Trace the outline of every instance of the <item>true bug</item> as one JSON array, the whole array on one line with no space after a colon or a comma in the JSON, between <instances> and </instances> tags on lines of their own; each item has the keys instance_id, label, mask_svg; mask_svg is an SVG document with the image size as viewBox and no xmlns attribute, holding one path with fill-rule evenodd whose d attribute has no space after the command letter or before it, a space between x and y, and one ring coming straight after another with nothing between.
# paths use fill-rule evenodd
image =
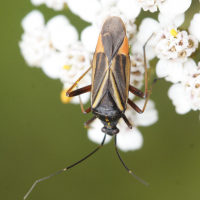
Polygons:
<instances>
[{"instance_id":1,"label":"true bug","mask_svg":"<svg viewBox=\"0 0 200 200\"><path fill-rule=\"evenodd\" d=\"M129 46L124 23L119 17L114 16L108 18L105 22L99 35L99 36L95 52L93 58L92 66L73 84L66 94L69 97L80 95L91 91L91 106L87 109L85 111L80 100L82 112L86 114L92 111L94 116L83 125L87 126L98 117L104 125L102 129L101 129L105 134L100 146L91 153L79 161L68 167L56 173L36 181L24 198L25 200L36 184L36 183L51 177L75 166L93 154L103 145L107 134L115 137L115 149L120 160L129 173L146 185L149 185L131 172L124 163L121 158L117 149L116 142L116 136L119 130L116 126L120 118L123 118L128 127L133 128L124 113L127 107L127 102L137 113L143 113L149 98L150 94L155 83L160 78L155 79L149 92L148 91L147 69L146 65L145 46L148 41L145 44L143 48L144 54L145 80L145 93L130 85L129 86L130 78L130 67ZM74 91L73 90L79 82L92 68L92 84ZM139 97L146 99L142 110L133 102L128 97L129 91Z\"/></svg>"}]
</instances>

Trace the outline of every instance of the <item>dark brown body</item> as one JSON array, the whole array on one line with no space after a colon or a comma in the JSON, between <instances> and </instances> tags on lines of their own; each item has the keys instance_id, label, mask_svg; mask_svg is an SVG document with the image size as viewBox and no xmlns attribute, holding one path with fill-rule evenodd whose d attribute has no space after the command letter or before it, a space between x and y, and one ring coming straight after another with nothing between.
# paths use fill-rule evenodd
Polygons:
<instances>
[{"instance_id":1,"label":"dark brown body","mask_svg":"<svg viewBox=\"0 0 200 200\"><path fill-rule=\"evenodd\" d=\"M102 131L110 135L118 134L119 130L116 126L120 118L123 117L127 106L128 95L130 75L130 64L128 40L127 40L125 27L121 19L117 17L111 17L106 20L103 26L98 41L95 53L94 54L92 66L92 77L91 98L91 105L92 113L100 119L104 125Z\"/></svg>"},{"instance_id":2,"label":"dark brown body","mask_svg":"<svg viewBox=\"0 0 200 200\"><path fill-rule=\"evenodd\" d=\"M76 96L91 91L91 105L88 109L84 110L83 105L80 100L81 109L83 113L87 113L92 112L95 116L84 124L86 127L98 117L104 125L102 131L110 135L116 135L119 131L116 126L120 118L123 118L124 121L131 130L132 127L130 123L124 114L127 107L127 102L137 113L143 113L145 109L151 92L155 83L159 79L155 79L149 92L148 91L148 85L147 72L145 52L145 46L151 38L153 34L145 44L143 48L144 52L145 83L145 91L144 93L133 86L129 85L130 79L130 66L129 47L128 40L126 34L126 30L123 21L119 17L113 16L108 18L105 22L99 35L97 44L93 59L92 65L71 87L67 92L66 95L70 97ZM73 90L79 82L92 68L92 84L76 90L74 92ZM129 91L138 97L146 99L144 105L142 110L132 101L128 97Z\"/></svg>"}]
</instances>

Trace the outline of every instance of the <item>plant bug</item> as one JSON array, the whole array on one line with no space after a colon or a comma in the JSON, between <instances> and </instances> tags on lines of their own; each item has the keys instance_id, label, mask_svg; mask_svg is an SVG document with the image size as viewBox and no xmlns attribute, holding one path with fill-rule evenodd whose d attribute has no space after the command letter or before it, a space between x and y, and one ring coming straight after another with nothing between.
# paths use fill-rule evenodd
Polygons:
<instances>
[{"instance_id":1,"label":"plant bug","mask_svg":"<svg viewBox=\"0 0 200 200\"><path fill-rule=\"evenodd\" d=\"M146 64L145 47L148 41L145 44L143 48L144 54L145 80L145 91L144 93L129 84L130 80L130 67L129 46L124 23L119 17L114 16L108 18L104 23L101 32L100 32L96 48L93 59L92 65L71 87L66 94L69 97L80 95L91 91L91 105L88 109L84 110L82 102L80 101L82 112L86 114L92 111L94 116L83 125L87 126L97 118L99 118L104 125L101 130L105 133L105 135L99 147L82 159L72 165L44 178L37 180L25 196L24 199L27 197L37 183L69 169L75 166L86 159L103 146L107 134L115 137L115 148L118 156L121 162L129 173L135 177L144 184L149 185L141 179L128 169L128 168L124 163L119 154L117 147L117 142L116 137L119 130L116 126L121 117L131 130L132 126L124 114L128 103L137 113L143 113L147 104L150 94L155 83L159 78L155 79L149 92L148 91L147 69ZM92 68L92 84L82 88L73 91L79 82ZM129 91L135 95L146 100L142 110L133 102L128 97Z\"/></svg>"}]
</instances>

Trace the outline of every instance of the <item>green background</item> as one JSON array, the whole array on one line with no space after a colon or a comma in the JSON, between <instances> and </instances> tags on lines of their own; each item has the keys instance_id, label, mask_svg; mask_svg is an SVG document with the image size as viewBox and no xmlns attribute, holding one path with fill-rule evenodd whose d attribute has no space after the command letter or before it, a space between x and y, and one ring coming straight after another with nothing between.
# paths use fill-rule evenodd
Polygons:
<instances>
[{"instance_id":1,"label":"green background","mask_svg":"<svg viewBox=\"0 0 200 200\"><path fill-rule=\"evenodd\" d=\"M1 2L0 11L0 69L0 173L0 200L22 199L36 179L42 178L64 168L82 158L98 146L88 140L83 124L92 115L82 115L79 105L63 105L60 100L60 93L62 86L59 80L53 80L44 75L41 69L28 67L21 55L18 44L23 31L20 25L22 18L33 9L39 9L44 15L46 21L58 14L65 14L80 32L87 24L82 22L79 18L68 11L56 12L43 5L36 8L27 0ZM156 107L159 112L159 121L152 126L140 128L144 138L144 144L142 150L126 153L120 152L122 157L131 170L150 184L147 188L128 174L118 159L114 148L113 141L103 147L100 151L83 163L70 170L38 184L27 199L31 200L42 200L46 199L50 200L65 199L76 200L80 199L105 200L111 199L120 200L125 199L148 200L190 200L200 200L200 131L199 112L190 112L184 115L177 115L171 102L167 96L168 89L171 84L162 79L155 87L151 97L156 103ZM199 12L199 1L195 0L186 15L186 21L182 28L187 28L194 13ZM153 15L149 12L143 13L136 22L140 22L144 16L156 17L157 13Z\"/></svg>"}]
</instances>

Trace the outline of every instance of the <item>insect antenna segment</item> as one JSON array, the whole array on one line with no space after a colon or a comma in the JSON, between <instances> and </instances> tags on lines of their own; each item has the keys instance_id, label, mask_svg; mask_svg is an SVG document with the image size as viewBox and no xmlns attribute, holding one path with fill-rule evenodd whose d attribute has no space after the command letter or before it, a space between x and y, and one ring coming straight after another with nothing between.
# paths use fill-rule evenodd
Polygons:
<instances>
[{"instance_id":1,"label":"insect antenna segment","mask_svg":"<svg viewBox=\"0 0 200 200\"><path fill-rule=\"evenodd\" d=\"M119 154L117 147L117 137L115 134L115 148L118 156L121 162L128 172L138 180L142 183L147 186L150 185L148 183L144 181L136 175L131 171L129 169L125 164Z\"/></svg>"},{"instance_id":2,"label":"insect antenna segment","mask_svg":"<svg viewBox=\"0 0 200 200\"><path fill-rule=\"evenodd\" d=\"M63 169L53 174L48 176L41 179L36 180L36 181L32 186L28 192L24 197L23 199L25 200L33 189L37 183L52 177L53 176L54 176L71 168L75 166L85 160L93 154L102 147L104 143L106 138L106 133L105 135L100 145L101 146L98 146L95 150L85 157L77 162L71 165L70 166Z\"/></svg>"}]
</instances>

